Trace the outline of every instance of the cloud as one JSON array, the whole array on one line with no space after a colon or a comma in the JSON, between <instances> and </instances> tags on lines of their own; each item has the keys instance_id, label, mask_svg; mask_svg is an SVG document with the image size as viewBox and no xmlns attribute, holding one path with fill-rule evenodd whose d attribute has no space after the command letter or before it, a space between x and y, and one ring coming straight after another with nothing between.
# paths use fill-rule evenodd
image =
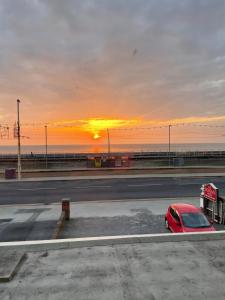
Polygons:
<instances>
[{"instance_id":1,"label":"cloud","mask_svg":"<svg viewBox=\"0 0 225 300\"><path fill-rule=\"evenodd\" d=\"M224 57L225 41L224 34L225 20L224 16L225 2L220 0L207 0L203 1L189 0L123 0L94 0L90 1L66 0L23 0L19 1L2 0L0 4L0 106L6 117L10 111L16 98L21 97L24 101L22 106L23 116L26 120L32 119L46 121L61 119L86 118L99 117L124 118L165 119L188 118L194 115L201 117L208 111L215 115L225 114L224 100L225 92L223 81L225 70ZM26 101L33 104L25 106ZM11 112L12 119L16 112Z\"/></svg>"}]
</instances>

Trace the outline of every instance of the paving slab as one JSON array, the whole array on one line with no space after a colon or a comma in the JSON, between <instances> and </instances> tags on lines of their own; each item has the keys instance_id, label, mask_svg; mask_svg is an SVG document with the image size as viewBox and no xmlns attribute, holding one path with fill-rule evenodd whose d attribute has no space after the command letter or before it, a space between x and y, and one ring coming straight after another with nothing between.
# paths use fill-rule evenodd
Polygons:
<instances>
[{"instance_id":1,"label":"paving slab","mask_svg":"<svg viewBox=\"0 0 225 300\"><path fill-rule=\"evenodd\" d=\"M51 239L53 233L60 215L61 209L59 205L54 205L50 207L42 206L38 205L34 206L34 205L7 205L1 207L0 214L0 242L15 241L36 240Z\"/></svg>"},{"instance_id":2,"label":"paving slab","mask_svg":"<svg viewBox=\"0 0 225 300\"><path fill-rule=\"evenodd\" d=\"M7 282L11 280L19 269L26 256L24 252L18 251L7 251L1 250L0 253L0 282Z\"/></svg>"}]
</instances>

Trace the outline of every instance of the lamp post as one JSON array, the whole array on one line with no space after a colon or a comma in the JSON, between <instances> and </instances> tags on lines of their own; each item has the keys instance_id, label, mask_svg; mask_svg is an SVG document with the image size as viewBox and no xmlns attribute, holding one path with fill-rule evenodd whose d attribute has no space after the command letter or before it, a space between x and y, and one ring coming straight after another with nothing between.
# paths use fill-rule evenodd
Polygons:
<instances>
[{"instance_id":1,"label":"lamp post","mask_svg":"<svg viewBox=\"0 0 225 300\"><path fill-rule=\"evenodd\" d=\"M20 101L21 100L17 99L17 133L18 149L18 159L17 163L18 171L18 180L22 179L21 178L21 144L20 137L21 139L20 130Z\"/></svg>"},{"instance_id":2,"label":"lamp post","mask_svg":"<svg viewBox=\"0 0 225 300\"><path fill-rule=\"evenodd\" d=\"M48 164L48 136L47 125L45 125L45 156L46 168L47 170Z\"/></svg>"},{"instance_id":3,"label":"lamp post","mask_svg":"<svg viewBox=\"0 0 225 300\"><path fill-rule=\"evenodd\" d=\"M171 126L173 125L169 125L168 127L169 131L169 135L168 148L169 163L169 167L171 163L170 160L171 146Z\"/></svg>"},{"instance_id":4,"label":"lamp post","mask_svg":"<svg viewBox=\"0 0 225 300\"><path fill-rule=\"evenodd\" d=\"M108 143L108 153L110 156L110 139L109 130L107 127L107 131Z\"/></svg>"}]
</instances>

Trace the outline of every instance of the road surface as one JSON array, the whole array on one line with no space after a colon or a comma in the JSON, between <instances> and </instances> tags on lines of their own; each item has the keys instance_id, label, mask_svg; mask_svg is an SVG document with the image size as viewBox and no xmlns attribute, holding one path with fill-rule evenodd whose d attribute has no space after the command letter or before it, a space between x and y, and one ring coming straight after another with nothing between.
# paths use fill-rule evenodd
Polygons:
<instances>
[{"instance_id":1,"label":"road surface","mask_svg":"<svg viewBox=\"0 0 225 300\"><path fill-rule=\"evenodd\" d=\"M225 177L216 177L206 178L202 177L194 178L130 178L96 179L86 180L88 179L63 181L58 180L48 181L20 182L8 182L0 183L0 205L7 204L31 204L35 203L48 204L58 202L63 198L68 197L74 202L100 200L113 200L136 199L167 198L176 198L191 197L198 197L200 194L200 188L203 183L213 182L220 190L221 195L225 194Z\"/></svg>"}]
</instances>

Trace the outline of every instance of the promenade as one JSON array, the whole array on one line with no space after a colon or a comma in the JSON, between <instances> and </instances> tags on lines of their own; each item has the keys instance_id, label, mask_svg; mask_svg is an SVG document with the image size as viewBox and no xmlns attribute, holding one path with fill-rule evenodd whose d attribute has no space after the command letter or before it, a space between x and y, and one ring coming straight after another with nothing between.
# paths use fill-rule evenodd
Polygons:
<instances>
[{"instance_id":1,"label":"promenade","mask_svg":"<svg viewBox=\"0 0 225 300\"><path fill-rule=\"evenodd\" d=\"M198 166L194 167L140 167L118 168L69 168L47 169L32 169L34 170L24 169L22 171L22 179L30 178L29 179L35 178L39 179L47 177L50 181L53 178L65 178L63 177L80 178L84 177L88 178L93 177L97 178L104 177L115 177L113 176L124 177L134 176L141 177L157 177L196 176L225 176L225 166L213 166L201 167ZM5 180L5 171L0 169L0 180Z\"/></svg>"}]
</instances>

